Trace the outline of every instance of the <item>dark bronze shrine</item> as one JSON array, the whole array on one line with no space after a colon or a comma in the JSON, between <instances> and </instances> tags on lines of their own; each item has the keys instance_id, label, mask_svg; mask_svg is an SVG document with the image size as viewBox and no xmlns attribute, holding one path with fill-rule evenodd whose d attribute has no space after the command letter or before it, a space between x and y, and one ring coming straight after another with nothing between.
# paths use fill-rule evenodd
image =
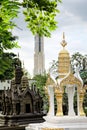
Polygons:
<instances>
[{"instance_id":1,"label":"dark bronze shrine","mask_svg":"<svg viewBox=\"0 0 87 130\"><path fill-rule=\"evenodd\" d=\"M0 122L1 124L6 126L19 125L23 125L31 123L43 122L45 120L42 118L44 114L42 112L42 99L40 95L39 90L36 89L36 86L29 87L29 82L27 76L23 75L23 70L22 72L21 64L20 66L16 66L15 71L15 77L16 78L12 79L11 83L11 87L7 89L6 91L4 87L4 91L2 95L2 114L0 116Z\"/></svg>"}]
</instances>

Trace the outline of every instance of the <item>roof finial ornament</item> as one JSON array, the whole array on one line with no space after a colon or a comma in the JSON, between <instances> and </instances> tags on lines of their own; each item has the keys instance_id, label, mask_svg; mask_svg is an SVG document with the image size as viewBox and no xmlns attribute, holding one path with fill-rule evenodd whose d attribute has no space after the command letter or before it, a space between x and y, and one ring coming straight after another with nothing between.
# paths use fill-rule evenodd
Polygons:
<instances>
[{"instance_id":1,"label":"roof finial ornament","mask_svg":"<svg viewBox=\"0 0 87 130\"><path fill-rule=\"evenodd\" d=\"M65 40L65 33L63 31L63 40Z\"/></svg>"},{"instance_id":2,"label":"roof finial ornament","mask_svg":"<svg viewBox=\"0 0 87 130\"><path fill-rule=\"evenodd\" d=\"M63 39L61 43L61 44L63 47L64 48L67 44L67 42L65 40L65 33L63 31Z\"/></svg>"}]
</instances>

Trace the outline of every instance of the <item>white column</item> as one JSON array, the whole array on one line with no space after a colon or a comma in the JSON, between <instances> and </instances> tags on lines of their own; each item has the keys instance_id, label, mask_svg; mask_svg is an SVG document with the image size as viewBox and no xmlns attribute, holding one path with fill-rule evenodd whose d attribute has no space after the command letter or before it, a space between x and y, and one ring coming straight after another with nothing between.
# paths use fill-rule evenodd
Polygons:
<instances>
[{"instance_id":1,"label":"white column","mask_svg":"<svg viewBox=\"0 0 87 130\"><path fill-rule=\"evenodd\" d=\"M48 115L53 116L54 116L54 88L51 84L49 87L48 85L48 89L49 101L49 110Z\"/></svg>"},{"instance_id":2,"label":"white column","mask_svg":"<svg viewBox=\"0 0 87 130\"><path fill-rule=\"evenodd\" d=\"M74 100L73 102L74 98L75 88L73 85L67 85L67 89L68 99L68 107L69 105L68 114L70 116L75 116L74 107L73 103L74 105Z\"/></svg>"}]
</instances>

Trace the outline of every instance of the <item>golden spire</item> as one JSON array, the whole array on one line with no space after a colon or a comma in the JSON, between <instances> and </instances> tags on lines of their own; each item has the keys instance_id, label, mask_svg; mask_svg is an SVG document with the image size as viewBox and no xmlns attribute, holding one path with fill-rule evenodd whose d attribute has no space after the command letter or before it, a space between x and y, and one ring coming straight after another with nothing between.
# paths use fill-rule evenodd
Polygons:
<instances>
[{"instance_id":1,"label":"golden spire","mask_svg":"<svg viewBox=\"0 0 87 130\"><path fill-rule=\"evenodd\" d=\"M65 33L63 31L63 38L65 41Z\"/></svg>"},{"instance_id":2,"label":"golden spire","mask_svg":"<svg viewBox=\"0 0 87 130\"><path fill-rule=\"evenodd\" d=\"M63 39L61 43L61 44L63 47L64 48L67 44L67 42L65 40L65 33L63 31Z\"/></svg>"}]
</instances>

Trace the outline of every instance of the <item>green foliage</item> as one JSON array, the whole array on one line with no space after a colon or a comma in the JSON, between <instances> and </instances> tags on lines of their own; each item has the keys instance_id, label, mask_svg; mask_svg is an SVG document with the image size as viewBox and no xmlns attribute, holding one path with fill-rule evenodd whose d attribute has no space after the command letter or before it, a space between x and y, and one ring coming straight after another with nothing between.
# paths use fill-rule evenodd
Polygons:
<instances>
[{"instance_id":1,"label":"green foliage","mask_svg":"<svg viewBox=\"0 0 87 130\"><path fill-rule=\"evenodd\" d=\"M39 90L41 95L42 95L43 98L45 94L44 87L47 79L47 75L36 75L37 76L34 76L33 80L34 78L36 86Z\"/></svg>"},{"instance_id":2,"label":"green foliage","mask_svg":"<svg viewBox=\"0 0 87 130\"><path fill-rule=\"evenodd\" d=\"M13 47L18 47L17 42L13 41L18 37L12 36L12 33L6 30L2 30L2 32L0 32L0 48L3 52L3 48L5 50L15 48Z\"/></svg>"},{"instance_id":3,"label":"green foliage","mask_svg":"<svg viewBox=\"0 0 87 130\"><path fill-rule=\"evenodd\" d=\"M77 52L73 54L71 58L71 63L73 67L74 69L75 67L75 66L79 65L80 68L82 68L83 64L83 55L78 52Z\"/></svg>"},{"instance_id":4,"label":"green foliage","mask_svg":"<svg viewBox=\"0 0 87 130\"><path fill-rule=\"evenodd\" d=\"M83 80L84 84L87 84L87 70L83 71L81 71L80 74Z\"/></svg>"},{"instance_id":5,"label":"green foliage","mask_svg":"<svg viewBox=\"0 0 87 130\"><path fill-rule=\"evenodd\" d=\"M84 84L87 84L87 55L83 55L78 52L74 54L73 54L71 59L71 63L74 69L76 68L74 67L78 65L80 69L80 73L81 77L83 80Z\"/></svg>"},{"instance_id":6,"label":"green foliage","mask_svg":"<svg viewBox=\"0 0 87 130\"><path fill-rule=\"evenodd\" d=\"M19 6L18 0L12 1L14 0L3 0L1 1L0 2L0 51L3 51L3 49L12 49L14 47L18 47L17 42L14 42L15 38L16 37L12 36L12 34L10 30L14 28L16 26L14 22L12 20L16 17L17 17Z\"/></svg>"},{"instance_id":7,"label":"green foliage","mask_svg":"<svg viewBox=\"0 0 87 130\"><path fill-rule=\"evenodd\" d=\"M17 17L19 7L19 3L18 0L12 1L14 0L2 0L0 3L0 22L2 22L1 26L3 26L5 30L7 30L12 28L16 25L11 21L16 17ZM3 28L1 27L0 27L1 30Z\"/></svg>"},{"instance_id":8,"label":"green foliage","mask_svg":"<svg viewBox=\"0 0 87 130\"><path fill-rule=\"evenodd\" d=\"M16 63L16 59L17 59L15 54L13 53L2 53L0 56L0 80L12 79L14 76L14 72L15 64L18 64Z\"/></svg>"},{"instance_id":9,"label":"green foliage","mask_svg":"<svg viewBox=\"0 0 87 130\"><path fill-rule=\"evenodd\" d=\"M68 115L68 99L67 94L68 93L64 92L63 97L63 113L64 115Z\"/></svg>"},{"instance_id":10,"label":"green foliage","mask_svg":"<svg viewBox=\"0 0 87 130\"><path fill-rule=\"evenodd\" d=\"M58 12L59 14L59 9L58 11L57 6L58 2L61 2L61 0L39 0L41 1L35 0L24 0L23 5L26 9L24 10L25 20L28 23L28 27L33 34L35 35L36 34L40 34L38 35L43 36L41 35L49 37L51 36L51 33L49 33L57 28L57 22L55 21L55 17Z\"/></svg>"},{"instance_id":11,"label":"green foliage","mask_svg":"<svg viewBox=\"0 0 87 130\"><path fill-rule=\"evenodd\" d=\"M13 69L11 65L12 65L12 58L14 57L12 53L11 54L7 53L4 53L5 50L14 48L15 47L19 47L17 43L16 41L15 43L15 41L17 37L12 35L12 34L11 30L16 26L14 22L13 21L14 18L17 17L20 4L19 4L18 0L1 0L0 3L0 79L3 79L7 78L5 79L9 78L8 79L12 77L13 77Z\"/></svg>"},{"instance_id":12,"label":"green foliage","mask_svg":"<svg viewBox=\"0 0 87 130\"><path fill-rule=\"evenodd\" d=\"M43 109L45 112L46 113L48 109L48 98L45 92L44 87L46 83L47 79L47 75L46 74L44 75L37 75L32 78L35 80L34 85L36 85L37 89L38 89L41 96L43 100Z\"/></svg>"}]
</instances>

